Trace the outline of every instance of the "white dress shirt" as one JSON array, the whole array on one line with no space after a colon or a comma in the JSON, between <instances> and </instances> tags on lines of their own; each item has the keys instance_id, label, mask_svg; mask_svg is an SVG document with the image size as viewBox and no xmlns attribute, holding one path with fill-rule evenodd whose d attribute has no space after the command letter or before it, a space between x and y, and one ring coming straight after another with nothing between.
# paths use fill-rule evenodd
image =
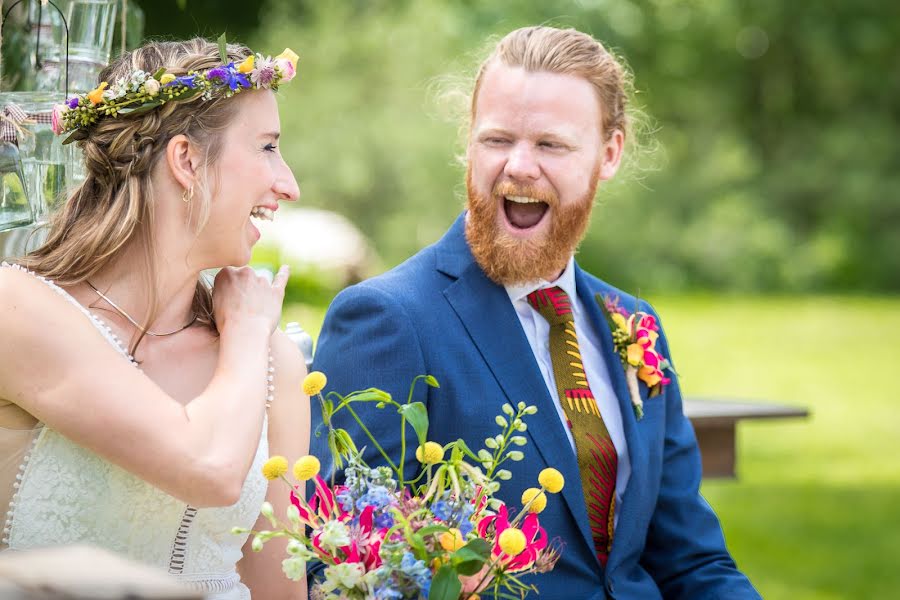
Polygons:
<instances>
[{"instance_id":1,"label":"white dress shirt","mask_svg":"<svg viewBox=\"0 0 900 600\"><path fill-rule=\"evenodd\" d=\"M618 458L616 485L616 513L613 523L617 523L622 496L630 476L630 464L618 400L613 389L609 372L601 348L597 331L588 325L589 318L581 301L576 292L573 257L569 261L562 275L554 282L539 280L521 285L509 285L505 287L539 366L551 398L555 399L554 405L574 453L575 447L574 439L567 423L565 412L559 400L550 353L549 324L527 301L527 294L541 288L558 286L568 294L573 308L580 353L589 385L616 450Z\"/></svg>"}]
</instances>

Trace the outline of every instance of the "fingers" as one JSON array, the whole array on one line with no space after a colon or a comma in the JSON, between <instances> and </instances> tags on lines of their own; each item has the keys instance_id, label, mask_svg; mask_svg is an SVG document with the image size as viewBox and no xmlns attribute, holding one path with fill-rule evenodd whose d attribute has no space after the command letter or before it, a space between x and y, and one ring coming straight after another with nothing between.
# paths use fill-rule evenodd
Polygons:
<instances>
[{"instance_id":1,"label":"fingers","mask_svg":"<svg viewBox=\"0 0 900 600\"><path fill-rule=\"evenodd\" d=\"M286 287L290 274L290 270L288 265L282 265L277 273L274 278L272 284L273 289L279 290L283 293Z\"/></svg>"}]
</instances>

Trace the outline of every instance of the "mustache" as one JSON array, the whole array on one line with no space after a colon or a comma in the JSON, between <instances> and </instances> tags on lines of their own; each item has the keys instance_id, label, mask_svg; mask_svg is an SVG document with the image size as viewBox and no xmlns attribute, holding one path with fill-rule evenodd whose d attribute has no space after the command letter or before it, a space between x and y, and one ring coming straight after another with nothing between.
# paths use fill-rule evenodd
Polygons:
<instances>
[{"instance_id":1,"label":"mustache","mask_svg":"<svg viewBox=\"0 0 900 600\"><path fill-rule=\"evenodd\" d=\"M555 207L560 203L557 194L551 190L545 190L529 184L518 184L507 179L496 184L491 192L495 198L507 196L519 196L533 198L546 203L551 207Z\"/></svg>"}]
</instances>

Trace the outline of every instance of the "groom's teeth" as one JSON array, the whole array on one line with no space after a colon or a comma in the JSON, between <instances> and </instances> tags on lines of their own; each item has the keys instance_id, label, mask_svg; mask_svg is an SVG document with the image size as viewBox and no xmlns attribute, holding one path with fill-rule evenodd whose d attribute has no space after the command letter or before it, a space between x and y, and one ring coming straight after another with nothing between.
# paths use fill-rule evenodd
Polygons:
<instances>
[{"instance_id":1,"label":"groom's teeth","mask_svg":"<svg viewBox=\"0 0 900 600\"><path fill-rule=\"evenodd\" d=\"M534 198L521 196L506 196L506 199L512 202L525 204L536 203L542 202L542 201Z\"/></svg>"}]
</instances>

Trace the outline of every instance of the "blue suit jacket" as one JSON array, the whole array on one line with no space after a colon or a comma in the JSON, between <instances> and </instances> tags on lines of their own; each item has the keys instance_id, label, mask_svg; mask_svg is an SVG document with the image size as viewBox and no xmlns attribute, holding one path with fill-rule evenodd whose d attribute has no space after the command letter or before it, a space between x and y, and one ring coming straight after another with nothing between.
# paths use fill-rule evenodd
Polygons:
<instances>
[{"instance_id":1,"label":"blue suit jacket","mask_svg":"<svg viewBox=\"0 0 900 600\"><path fill-rule=\"evenodd\" d=\"M558 468L568 481L561 495L551 497L540 521L550 537L559 537L566 546L554 571L534 578L542 599L665 598L706 599L760 598L728 554L718 520L699 493L701 462L692 426L684 416L678 383L674 378L663 394L646 400L647 388L641 383L646 415L639 422L634 416L619 359L613 351L610 330L595 300L595 294L617 294L628 307L636 300L576 267L576 289L590 315L590 326L598 328L622 414L632 471L621 505L611 553L605 571L594 555L576 459L526 338L505 289L489 280L474 260L464 236L464 220L462 215L439 242L425 249L395 269L342 291L329 307L313 366L328 376L328 389L343 394L373 386L386 390L403 403L413 377L428 373L439 379L440 390L418 385L413 398L427 404L430 421L429 438L443 444L462 437L471 448L483 448L483 440L499 433L494 420L504 402L536 404L539 412L528 420L526 460L512 464L513 479L503 483L499 496L512 506L518 505L523 489L536 485L538 472L549 465ZM364 421L391 457L400 457L399 417L392 411L379 410L369 403L354 405ZM315 436L322 422L318 403L313 403L311 451L331 467L324 434ZM360 447L368 441L352 419L340 414L336 426L346 428ZM658 341L663 356L671 356L664 335ZM411 475L417 466L408 448L407 467ZM367 451L365 458L372 464L380 464L375 451ZM416 440L410 428L406 440Z\"/></svg>"}]
</instances>

